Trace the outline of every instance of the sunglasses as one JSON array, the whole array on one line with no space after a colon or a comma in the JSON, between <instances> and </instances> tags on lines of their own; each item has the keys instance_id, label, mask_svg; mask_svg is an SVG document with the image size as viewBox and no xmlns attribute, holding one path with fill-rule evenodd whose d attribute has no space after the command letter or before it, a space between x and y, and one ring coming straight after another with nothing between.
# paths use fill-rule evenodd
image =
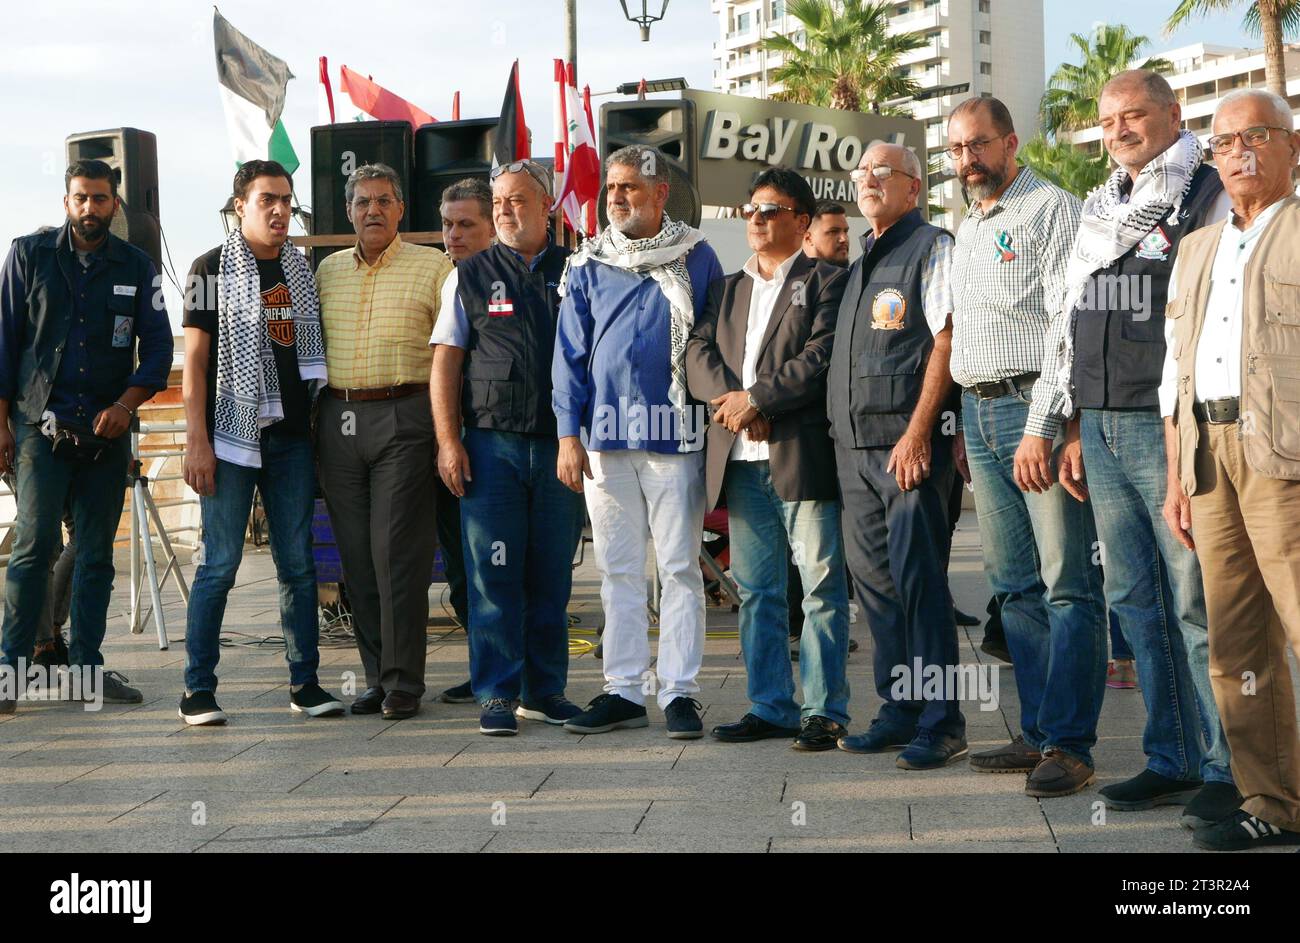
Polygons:
<instances>
[{"instance_id":1,"label":"sunglasses","mask_svg":"<svg viewBox=\"0 0 1300 943\"><path fill-rule=\"evenodd\" d=\"M490 171L489 178L494 181L504 173L517 173L522 171L528 173L543 189L547 193L551 193L549 177L545 168L529 160L522 160L495 167Z\"/></svg>"},{"instance_id":2,"label":"sunglasses","mask_svg":"<svg viewBox=\"0 0 1300 943\"><path fill-rule=\"evenodd\" d=\"M797 212L794 207L765 202L756 204L752 203L746 203L739 208L739 213L742 219L748 220L757 213L762 221L767 222L772 220L782 211Z\"/></svg>"}]
</instances>

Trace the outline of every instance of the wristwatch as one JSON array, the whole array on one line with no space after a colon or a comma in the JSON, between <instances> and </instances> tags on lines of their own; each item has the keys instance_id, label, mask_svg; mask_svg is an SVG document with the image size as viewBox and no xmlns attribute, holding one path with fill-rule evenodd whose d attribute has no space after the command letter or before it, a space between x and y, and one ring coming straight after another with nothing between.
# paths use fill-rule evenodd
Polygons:
<instances>
[{"instance_id":1,"label":"wristwatch","mask_svg":"<svg viewBox=\"0 0 1300 943\"><path fill-rule=\"evenodd\" d=\"M753 393L747 391L747 405L752 408L761 415L763 414L752 394Z\"/></svg>"}]
</instances>

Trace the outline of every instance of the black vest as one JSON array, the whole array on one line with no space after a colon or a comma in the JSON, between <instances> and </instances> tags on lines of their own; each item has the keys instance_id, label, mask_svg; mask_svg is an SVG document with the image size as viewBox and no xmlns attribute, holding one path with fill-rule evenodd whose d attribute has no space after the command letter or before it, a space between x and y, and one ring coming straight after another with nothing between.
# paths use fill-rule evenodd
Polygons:
<instances>
[{"instance_id":1,"label":"black vest","mask_svg":"<svg viewBox=\"0 0 1300 943\"><path fill-rule=\"evenodd\" d=\"M903 436L921 391L926 360L934 341L923 310L922 287L923 264L935 240L946 231L927 223L916 208L894 223L878 240L863 237L864 255L851 266L848 284L840 306L827 383L832 435L841 446L852 448L891 447Z\"/></svg>"},{"instance_id":2,"label":"black vest","mask_svg":"<svg viewBox=\"0 0 1300 943\"><path fill-rule=\"evenodd\" d=\"M569 250L551 244L534 270L530 271L513 251L498 243L458 264L458 295L469 324L462 394L462 415L465 426L555 437L556 422L551 403L551 368L559 302L557 290Z\"/></svg>"},{"instance_id":3,"label":"black vest","mask_svg":"<svg viewBox=\"0 0 1300 943\"><path fill-rule=\"evenodd\" d=\"M1169 278L1181 238L1204 225L1224 187L1215 168L1203 163L1196 171L1175 223L1163 218L1152 232L1112 265L1093 274L1076 311L1074 344L1073 382L1077 407L1100 409L1148 408L1159 406L1158 393L1165 353L1164 316Z\"/></svg>"}]
</instances>

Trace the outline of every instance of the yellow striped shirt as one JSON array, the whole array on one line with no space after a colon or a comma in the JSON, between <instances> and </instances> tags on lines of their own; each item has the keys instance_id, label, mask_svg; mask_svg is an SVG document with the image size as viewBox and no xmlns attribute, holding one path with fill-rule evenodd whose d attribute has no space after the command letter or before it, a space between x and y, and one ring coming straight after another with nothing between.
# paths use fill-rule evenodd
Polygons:
<instances>
[{"instance_id":1,"label":"yellow striped shirt","mask_svg":"<svg viewBox=\"0 0 1300 943\"><path fill-rule=\"evenodd\" d=\"M372 267L366 263L358 248L328 256L319 266L316 277L320 299L329 386L338 388L366 389L429 381L432 351L427 343L438 315L442 285L453 267L449 257L436 248L403 242L399 234Z\"/></svg>"}]
</instances>

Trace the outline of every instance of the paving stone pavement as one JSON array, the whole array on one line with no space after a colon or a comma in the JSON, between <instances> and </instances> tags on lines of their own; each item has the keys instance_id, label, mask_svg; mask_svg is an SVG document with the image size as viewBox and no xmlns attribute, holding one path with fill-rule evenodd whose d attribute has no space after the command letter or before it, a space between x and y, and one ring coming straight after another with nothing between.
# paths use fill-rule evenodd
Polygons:
<instances>
[{"instance_id":1,"label":"paving stone pavement","mask_svg":"<svg viewBox=\"0 0 1300 943\"><path fill-rule=\"evenodd\" d=\"M1094 787L1066 799L1038 800L1023 795L1023 777L977 774L964 762L933 773L897 770L893 755L797 754L783 740L744 745L669 740L657 708L647 729L581 737L525 720L516 738L486 738L477 733L477 707L426 702L417 718L392 723L377 716L311 719L290 713L282 648L229 646L222 650L220 702L232 719L225 728L187 728L175 713L182 686L184 614L174 587L163 589L172 646L160 652L151 624L142 636L127 632L127 561L122 551L105 649L108 666L124 672L146 695L142 706L106 706L97 714L68 703L22 703L16 715L0 719L0 851L749 851L1128 852L1193 850L1174 807L1136 813L1102 812L1095 788L1140 771L1143 709L1140 691L1106 691ZM227 611L226 629L255 639L278 634L275 572L268 551L249 548ZM735 637L709 637L700 684L705 726L737 719L747 709L745 669ZM427 680L431 694L467 678L466 638L446 617L444 586L432 587ZM973 512L959 526L952 561L953 592L960 609L983 615L987 594ZM971 751L998 745L1017 730L1018 704L1012 670L1000 668L996 710L966 705ZM851 628L861 647L850 659L852 729L862 729L875 712L870 636L860 619ZM585 631L601 624L598 580L589 547L576 575L571 612ZM337 693L359 662L350 644L322 647L321 683ZM602 690L600 662L587 652L571 661L569 696L582 704ZM963 662L986 664L979 627L961 632ZM710 633L735 633L735 614L710 608Z\"/></svg>"}]
</instances>

